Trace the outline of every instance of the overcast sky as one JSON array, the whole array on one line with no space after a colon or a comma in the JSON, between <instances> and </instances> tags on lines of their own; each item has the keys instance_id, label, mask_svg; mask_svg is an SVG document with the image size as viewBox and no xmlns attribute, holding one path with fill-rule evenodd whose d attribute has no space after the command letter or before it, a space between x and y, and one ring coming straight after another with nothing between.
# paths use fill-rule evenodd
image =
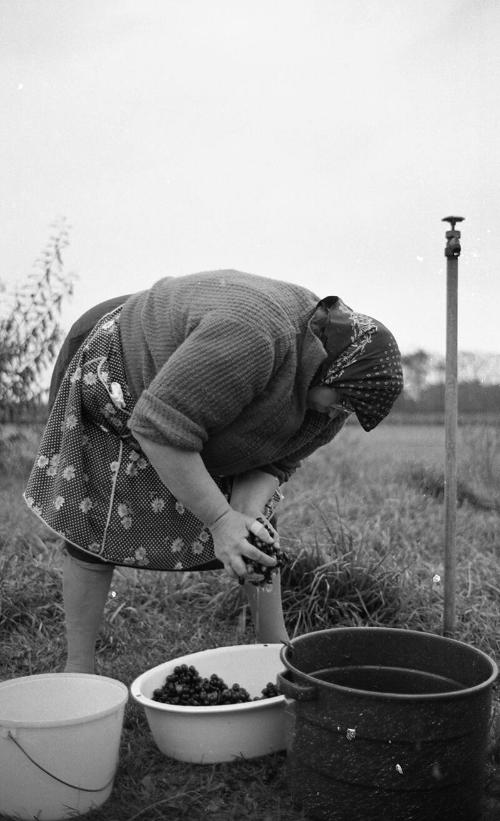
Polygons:
<instances>
[{"instance_id":1,"label":"overcast sky","mask_svg":"<svg viewBox=\"0 0 500 821\"><path fill-rule=\"evenodd\" d=\"M352 307L381 319L393 330L404 353L419 348L444 352L446 309L445 215L462 214L462 254L459 264L459 348L467 350L499 352L500 273L498 269L500 216L500 2L491 0L0 0L0 228L0 278L11 285L25 277L46 241L52 221L63 214L72 226L66 265L80 277L62 318L66 327L87 307L112 295L146 288L161 276L230 267L304 284L321 296L338 293Z\"/></svg>"}]
</instances>

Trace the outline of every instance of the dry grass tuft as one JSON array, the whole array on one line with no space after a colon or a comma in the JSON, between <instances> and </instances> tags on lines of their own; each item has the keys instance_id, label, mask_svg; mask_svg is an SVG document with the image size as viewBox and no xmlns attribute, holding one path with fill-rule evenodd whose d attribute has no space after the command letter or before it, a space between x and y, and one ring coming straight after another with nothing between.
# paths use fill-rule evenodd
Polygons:
<instances>
[{"instance_id":1,"label":"dry grass tuft","mask_svg":"<svg viewBox=\"0 0 500 821\"><path fill-rule=\"evenodd\" d=\"M354 549L335 553L332 557L328 549L316 545L314 550L303 549L283 572L283 604L287 626L292 636L340 625L360 625L371 626L394 623L400 608L398 576L397 571L383 569L382 561L375 557L361 559Z\"/></svg>"}]
</instances>

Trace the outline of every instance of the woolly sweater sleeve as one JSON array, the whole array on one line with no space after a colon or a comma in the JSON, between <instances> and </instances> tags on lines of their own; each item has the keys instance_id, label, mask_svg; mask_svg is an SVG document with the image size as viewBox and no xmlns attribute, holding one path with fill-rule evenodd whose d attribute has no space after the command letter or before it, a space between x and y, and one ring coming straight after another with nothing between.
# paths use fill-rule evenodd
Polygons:
<instances>
[{"instance_id":1,"label":"woolly sweater sleeve","mask_svg":"<svg viewBox=\"0 0 500 821\"><path fill-rule=\"evenodd\" d=\"M263 466L261 470L276 476L281 483L287 482L293 474L301 465L303 460L314 453L317 449L329 443L338 434L345 424L349 415L343 414L331 420L325 420L324 415L310 412L301 430L302 442L287 458Z\"/></svg>"},{"instance_id":2,"label":"woolly sweater sleeve","mask_svg":"<svg viewBox=\"0 0 500 821\"><path fill-rule=\"evenodd\" d=\"M251 403L253 398L265 390L272 376L275 362L275 347L273 339L264 327L257 328L239 320L208 313L163 365L153 380L140 396L129 421L130 431L144 436L155 442L167 444L187 450L200 452L211 434L224 429Z\"/></svg>"}]
</instances>

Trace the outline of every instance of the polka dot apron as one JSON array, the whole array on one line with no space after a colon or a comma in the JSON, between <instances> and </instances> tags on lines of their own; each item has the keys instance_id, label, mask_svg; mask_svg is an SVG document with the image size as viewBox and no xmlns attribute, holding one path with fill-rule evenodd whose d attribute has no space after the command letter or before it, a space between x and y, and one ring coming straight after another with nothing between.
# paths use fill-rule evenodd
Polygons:
<instances>
[{"instance_id":1,"label":"polka dot apron","mask_svg":"<svg viewBox=\"0 0 500 821\"><path fill-rule=\"evenodd\" d=\"M127 387L123 364L119 334L120 307L99 321L68 367L46 426L24 496L29 507L54 531L75 547L113 564L142 568L179 571L199 568L215 559L211 532L171 494L142 452L126 425L135 401ZM231 491L231 478L213 478L227 499ZM268 504L265 515L271 515L280 496L278 492Z\"/></svg>"}]
</instances>

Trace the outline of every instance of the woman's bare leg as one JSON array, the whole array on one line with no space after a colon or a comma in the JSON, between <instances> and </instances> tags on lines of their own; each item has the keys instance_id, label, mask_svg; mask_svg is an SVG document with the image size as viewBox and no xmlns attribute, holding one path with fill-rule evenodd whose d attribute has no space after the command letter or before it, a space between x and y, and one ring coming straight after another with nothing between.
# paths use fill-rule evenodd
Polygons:
<instances>
[{"instance_id":1,"label":"woman's bare leg","mask_svg":"<svg viewBox=\"0 0 500 821\"><path fill-rule=\"evenodd\" d=\"M272 575L272 585L264 589L257 587L250 583L245 583L245 589L252 615L257 642L262 643L278 643L289 640L284 620L281 596L281 582L280 573L278 572Z\"/></svg>"},{"instance_id":2,"label":"woman's bare leg","mask_svg":"<svg viewBox=\"0 0 500 821\"><path fill-rule=\"evenodd\" d=\"M88 563L75 558L67 553L64 560L63 581L63 591L65 611L67 650L66 672L95 673L95 646L98 633L102 622L104 610L114 569L113 565Z\"/></svg>"}]
</instances>

